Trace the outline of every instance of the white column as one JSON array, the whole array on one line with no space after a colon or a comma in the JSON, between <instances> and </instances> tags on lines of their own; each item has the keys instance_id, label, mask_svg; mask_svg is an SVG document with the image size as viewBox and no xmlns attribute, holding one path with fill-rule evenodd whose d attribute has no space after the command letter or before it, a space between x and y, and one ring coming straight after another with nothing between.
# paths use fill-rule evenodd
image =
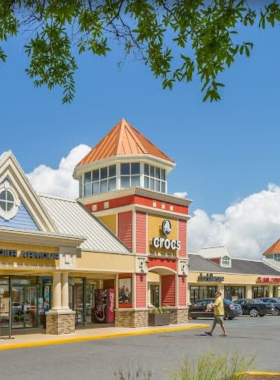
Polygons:
<instances>
[{"instance_id":1,"label":"white column","mask_svg":"<svg viewBox=\"0 0 280 380\"><path fill-rule=\"evenodd\" d=\"M249 285L247 286L246 287L246 294L245 298L247 298L251 299L252 297L252 287L253 286Z\"/></svg>"},{"instance_id":2,"label":"white column","mask_svg":"<svg viewBox=\"0 0 280 380\"><path fill-rule=\"evenodd\" d=\"M69 291L68 276L68 272L63 272L61 276L61 293L62 291L61 298L61 303L62 309L69 309Z\"/></svg>"},{"instance_id":3,"label":"white column","mask_svg":"<svg viewBox=\"0 0 280 380\"><path fill-rule=\"evenodd\" d=\"M53 305L52 310L57 310L61 309L61 273L59 272L54 272L53 275Z\"/></svg>"},{"instance_id":4,"label":"white column","mask_svg":"<svg viewBox=\"0 0 280 380\"><path fill-rule=\"evenodd\" d=\"M273 285L270 284L269 287L269 292L268 297L272 298L273 296Z\"/></svg>"},{"instance_id":5,"label":"white column","mask_svg":"<svg viewBox=\"0 0 280 380\"><path fill-rule=\"evenodd\" d=\"M217 289L218 287L218 292L219 290L222 294L223 299L224 297L224 284L220 283L219 282Z\"/></svg>"}]
</instances>

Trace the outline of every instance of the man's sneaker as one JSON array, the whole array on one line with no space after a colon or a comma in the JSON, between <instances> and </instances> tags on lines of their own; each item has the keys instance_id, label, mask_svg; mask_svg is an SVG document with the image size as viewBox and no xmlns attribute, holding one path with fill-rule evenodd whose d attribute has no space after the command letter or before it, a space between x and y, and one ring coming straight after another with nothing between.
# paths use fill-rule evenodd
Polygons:
<instances>
[{"instance_id":1,"label":"man's sneaker","mask_svg":"<svg viewBox=\"0 0 280 380\"><path fill-rule=\"evenodd\" d=\"M206 335L211 336L212 336L212 333L210 332L205 332Z\"/></svg>"},{"instance_id":2,"label":"man's sneaker","mask_svg":"<svg viewBox=\"0 0 280 380\"><path fill-rule=\"evenodd\" d=\"M227 334L221 334L223 335L219 335L222 337L227 337Z\"/></svg>"}]
</instances>

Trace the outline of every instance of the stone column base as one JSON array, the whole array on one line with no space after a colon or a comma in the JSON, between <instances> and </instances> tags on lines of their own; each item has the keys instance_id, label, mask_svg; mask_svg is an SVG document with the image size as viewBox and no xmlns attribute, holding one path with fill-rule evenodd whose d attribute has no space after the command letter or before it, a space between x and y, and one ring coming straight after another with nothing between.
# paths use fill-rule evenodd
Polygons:
<instances>
[{"instance_id":1,"label":"stone column base","mask_svg":"<svg viewBox=\"0 0 280 380\"><path fill-rule=\"evenodd\" d=\"M125 327L132 328L147 327L148 325L148 310L146 309L142 310L128 309L116 309L115 312L115 326L118 327Z\"/></svg>"},{"instance_id":2,"label":"stone column base","mask_svg":"<svg viewBox=\"0 0 280 380\"><path fill-rule=\"evenodd\" d=\"M177 308L173 309L170 309L171 314L170 317L170 323L173 324L180 324L187 323L188 321L188 308Z\"/></svg>"},{"instance_id":3,"label":"stone column base","mask_svg":"<svg viewBox=\"0 0 280 380\"><path fill-rule=\"evenodd\" d=\"M60 335L63 334L70 334L75 332L75 316L76 312L71 310L65 310L67 311L62 310L54 311L56 310L52 310L46 313L46 334Z\"/></svg>"}]
</instances>

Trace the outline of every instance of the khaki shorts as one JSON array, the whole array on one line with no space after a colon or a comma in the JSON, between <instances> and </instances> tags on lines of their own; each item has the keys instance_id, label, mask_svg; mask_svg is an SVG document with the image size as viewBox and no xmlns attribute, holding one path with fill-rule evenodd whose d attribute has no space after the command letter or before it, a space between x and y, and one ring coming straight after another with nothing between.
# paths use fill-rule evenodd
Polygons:
<instances>
[{"instance_id":1,"label":"khaki shorts","mask_svg":"<svg viewBox=\"0 0 280 380\"><path fill-rule=\"evenodd\" d=\"M222 326L224 322L223 319L224 316L222 315L216 315L215 314L214 319L215 324L218 324Z\"/></svg>"}]
</instances>

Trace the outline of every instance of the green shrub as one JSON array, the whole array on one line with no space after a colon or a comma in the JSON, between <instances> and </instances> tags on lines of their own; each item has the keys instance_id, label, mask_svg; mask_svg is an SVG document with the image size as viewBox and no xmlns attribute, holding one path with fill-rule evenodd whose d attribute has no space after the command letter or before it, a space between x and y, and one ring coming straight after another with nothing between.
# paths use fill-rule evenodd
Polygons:
<instances>
[{"instance_id":1,"label":"green shrub","mask_svg":"<svg viewBox=\"0 0 280 380\"><path fill-rule=\"evenodd\" d=\"M254 359L252 358L241 356L237 353L234 353L231 357L227 354L210 353L198 355L196 359L192 360L187 358L179 369L172 374L171 378L174 380L239 380L243 378L242 372L247 371L253 365Z\"/></svg>"},{"instance_id":2,"label":"green shrub","mask_svg":"<svg viewBox=\"0 0 280 380\"><path fill-rule=\"evenodd\" d=\"M153 314L157 314L170 313L169 306L165 305L167 306L164 306L156 307L149 309L149 313Z\"/></svg>"}]
</instances>

